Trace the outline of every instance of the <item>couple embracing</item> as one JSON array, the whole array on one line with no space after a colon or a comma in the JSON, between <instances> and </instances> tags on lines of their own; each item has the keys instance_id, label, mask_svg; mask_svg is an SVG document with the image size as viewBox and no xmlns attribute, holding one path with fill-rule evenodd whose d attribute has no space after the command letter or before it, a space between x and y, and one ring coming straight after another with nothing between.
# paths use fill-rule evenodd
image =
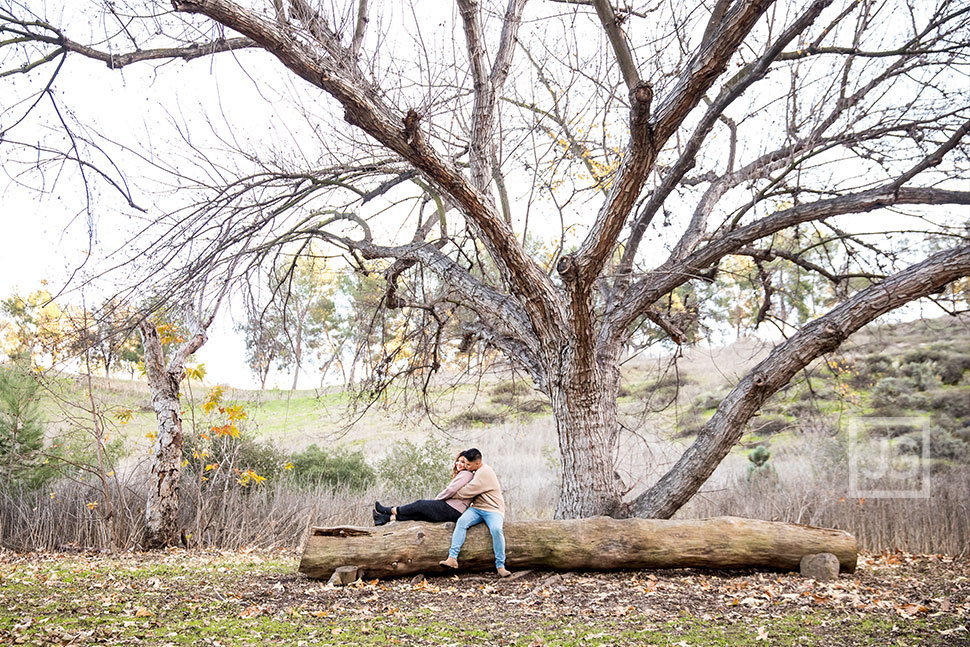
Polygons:
<instances>
[{"instance_id":1,"label":"couple embracing","mask_svg":"<svg viewBox=\"0 0 970 647\"><path fill-rule=\"evenodd\" d=\"M458 568L458 556L469 528L484 521L491 534L497 574L501 577L512 575L505 567L505 539L503 530L505 506L498 479L493 469L482 462L482 454L478 449L472 448L462 452L456 457L452 472L452 482L432 500L421 500L405 505L390 507L384 506L377 502L373 514L375 525L381 525L395 521L455 522L451 546L447 559L440 562L441 566L454 570Z\"/></svg>"}]
</instances>

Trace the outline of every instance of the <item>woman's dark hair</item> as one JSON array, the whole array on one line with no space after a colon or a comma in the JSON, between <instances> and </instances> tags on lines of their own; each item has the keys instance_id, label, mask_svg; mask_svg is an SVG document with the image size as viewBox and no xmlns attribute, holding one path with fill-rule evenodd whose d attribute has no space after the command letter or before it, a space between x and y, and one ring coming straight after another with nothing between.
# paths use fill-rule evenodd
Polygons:
<instances>
[{"instance_id":1,"label":"woman's dark hair","mask_svg":"<svg viewBox=\"0 0 970 647\"><path fill-rule=\"evenodd\" d=\"M479 460L483 457L481 451L475 448L471 448L466 450L462 453L469 462L474 462Z\"/></svg>"}]
</instances>

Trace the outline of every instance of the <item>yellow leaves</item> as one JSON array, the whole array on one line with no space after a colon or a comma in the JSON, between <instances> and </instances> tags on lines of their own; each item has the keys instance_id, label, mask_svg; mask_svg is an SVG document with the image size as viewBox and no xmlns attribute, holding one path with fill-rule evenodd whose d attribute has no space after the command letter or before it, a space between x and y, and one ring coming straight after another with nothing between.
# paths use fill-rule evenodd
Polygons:
<instances>
[{"instance_id":1,"label":"yellow leaves","mask_svg":"<svg viewBox=\"0 0 970 647\"><path fill-rule=\"evenodd\" d=\"M87 506L89 510L93 510L100 505L99 502L95 501L90 501L92 502L87 502L86 505Z\"/></svg>"},{"instance_id":2,"label":"yellow leaves","mask_svg":"<svg viewBox=\"0 0 970 647\"><path fill-rule=\"evenodd\" d=\"M154 442L158 435L158 433L154 431L149 431L151 432L146 433L145 437L151 441Z\"/></svg>"},{"instance_id":3,"label":"yellow leaves","mask_svg":"<svg viewBox=\"0 0 970 647\"><path fill-rule=\"evenodd\" d=\"M294 465L290 462L288 460L284 466L284 470L290 470L294 469Z\"/></svg>"},{"instance_id":4,"label":"yellow leaves","mask_svg":"<svg viewBox=\"0 0 970 647\"><path fill-rule=\"evenodd\" d=\"M229 437L237 438L240 436L240 432L237 426L233 424L228 424L220 426L213 426L210 430L215 436L220 437L231 436Z\"/></svg>"},{"instance_id":5,"label":"yellow leaves","mask_svg":"<svg viewBox=\"0 0 970 647\"><path fill-rule=\"evenodd\" d=\"M210 414L221 402L224 395L225 387L218 385L212 388L207 395L201 406L203 410L206 414Z\"/></svg>"},{"instance_id":6,"label":"yellow leaves","mask_svg":"<svg viewBox=\"0 0 970 647\"><path fill-rule=\"evenodd\" d=\"M210 463L205 466L205 471L207 472L218 469L221 465L218 463Z\"/></svg>"},{"instance_id":7,"label":"yellow leaves","mask_svg":"<svg viewBox=\"0 0 970 647\"><path fill-rule=\"evenodd\" d=\"M247 419L247 415L241 405L232 405L220 409L220 411L227 416L230 422L235 422Z\"/></svg>"},{"instance_id":8,"label":"yellow leaves","mask_svg":"<svg viewBox=\"0 0 970 647\"><path fill-rule=\"evenodd\" d=\"M265 477L260 476L250 469L240 472L240 475L237 481L240 485L246 486L253 485L260 485L266 480Z\"/></svg>"},{"instance_id":9,"label":"yellow leaves","mask_svg":"<svg viewBox=\"0 0 970 647\"><path fill-rule=\"evenodd\" d=\"M166 345L176 343L183 343L186 339L179 334L175 325L171 323L160 323L156 326L161 344Z\"/></svg>"},{"instance_id":10,"label":"yellow leaves","mask_svg":"<svg viewBox=\"0 0 970 647\"><path fill-rule=\"evenodd\" d=\"M114 416L117 421L124 425L128 424L133 418L133 411L130 409L123 409L115 412Z\"/></svg>"},{"instance_id":11,"label":"yellow leaves","mask_svg":"<svg viewBox=\"0 0 970 647\"><path fill-rule=\"evenodd\" d=\"M196 367L188 367L186 370L186 376L187 378L201 382L204 380L206 373L205 364L200 364Z\"/></svg>"}]
</instances>

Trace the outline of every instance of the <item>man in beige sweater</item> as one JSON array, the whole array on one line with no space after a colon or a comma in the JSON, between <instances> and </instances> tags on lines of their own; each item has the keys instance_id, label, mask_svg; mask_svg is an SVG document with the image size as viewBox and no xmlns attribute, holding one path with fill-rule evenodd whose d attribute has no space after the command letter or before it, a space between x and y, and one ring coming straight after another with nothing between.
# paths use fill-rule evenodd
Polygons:
<instances>
[{"instance_id":1,"label":"man in beige sweater","mask_svg":"<svg viewBox=\"0 0 970 647\"><path fill-rule=\"evenodd\" d=\"M467 469L475 473L473 479L455 494L456 498L473 499L471 505L461 516L456 523L448 558L439 564L450 569L458 569L457 558L465 540L468 528L484 521L491 532L497 573L501 577L506 577L512 574L505 568L505 540L503 531L505 506L498 479L493 469L483 464L481 452L477 449L470 449L463 452L469 464Z\"/></svg>"}]
</instances>

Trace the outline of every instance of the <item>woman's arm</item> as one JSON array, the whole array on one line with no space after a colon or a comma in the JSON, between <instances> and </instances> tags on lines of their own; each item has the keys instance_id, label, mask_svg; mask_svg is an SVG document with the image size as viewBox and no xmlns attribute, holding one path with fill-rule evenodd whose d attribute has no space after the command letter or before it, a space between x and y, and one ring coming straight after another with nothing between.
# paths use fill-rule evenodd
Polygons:
<instances>
[{"instance_id":1,"label":"woman's arm","mask_svg":"<svg viewBox=\"0 0 970 647\"><path fill-rule=\"evenodd\" d=\"M455 493L473 479L474 473L466 470L463 470L456 475L444 490L435 497L436 500L446 500L453 497Z\"/></svg>"}]
</instances>

